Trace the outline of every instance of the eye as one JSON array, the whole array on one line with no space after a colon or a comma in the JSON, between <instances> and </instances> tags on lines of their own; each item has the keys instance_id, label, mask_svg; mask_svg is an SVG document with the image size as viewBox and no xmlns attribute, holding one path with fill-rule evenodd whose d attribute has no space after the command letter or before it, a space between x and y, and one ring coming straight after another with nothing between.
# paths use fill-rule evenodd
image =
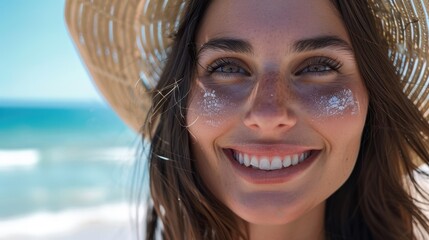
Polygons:
<instances>
[{"instance_id":1,"label":"eye","mask_svg":"<svg viewBox=\"0 0 429 240\"><path fill-rule=\"evenodd\" d=\"M315 57L305 60L304 62L299 68L298 66L298 70L295 74L295 76L297 76L305 74L311 74L322 75L329 74L334 72L338 72L338 70L342 67L342 63L336 60L326 57Z\"/></svg>"},{"instance_id":2,"label":"eye","mask_svg":"<svg viewBox=\"0 0 429 240\"><path fill-rule=\"evenodd\" d=\"M328 66L319 64L320 65L312 65L302 70L301 73L318 72L323 72L332 70L332 68Z\"/></svg>"},{"instance_id":3,"label":"eye","mask_svg":"<svg viewBox=\"0 0 429 240\"><path fill-rule=\"evenodd\" d=\"M247 76L249 75L248 71L243 66L243 64L236 60L227 58L222 58L215 61L206 68L207 72L210 74L221 74L226 75L243 74Z\"/></svg>"},{"instance_id":4,"label":"eye","mask_svg":"<svg viewBox=\"0 0 429 240\"><path fill-rule=\"evenodd\" d=\"M238 66L230 64L230 65L221 66L216 69L215 71L219 72L228 73L244 73L244 71Z\"/></svg>"}]
</instances>

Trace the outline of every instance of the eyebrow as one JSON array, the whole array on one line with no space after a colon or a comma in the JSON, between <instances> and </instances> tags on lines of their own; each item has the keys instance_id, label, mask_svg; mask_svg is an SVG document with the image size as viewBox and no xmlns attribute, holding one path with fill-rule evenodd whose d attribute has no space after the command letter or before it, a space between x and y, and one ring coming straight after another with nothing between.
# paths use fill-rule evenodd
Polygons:
<instances>
[{"instance_id":1,"label":"eyebrow","mask_svg":"<svg viewBox=\"0 0 429 240\"><path fill-rule=\"evenodd\" d=\"M242 53L252 53L253 51L251 44L247 41L239 39L229 38L215 38L203 44L201 48L198 50L198 54L196 55L199 55L204 52L210 50L219 50L235 52Z\"/></svg>"},{"instance_id":2,"label":"eyebrow","mask_svg":"<svg viewBox=\"0 0 429 240\"><path fill-rule=\"evenodd\" d=\"M322 36L318 37L300 40L298 41L293 44L293 48L295 52L300 52L316 50L318 49L332 47L340 48L340 49L352 52L353 51L351 46L344 40L336 36Z\"/></svg>"},{"instance_id":3,"label":"eyebrow","mask_svg":"<svg viewBox=\"0 0 429 240\"><path fill-rule=\"evenodd\" d=\"M332 47L339 48L343 50L353 52L352 48L349 43L342 39L336 36L322 36L318 37L305 39L300 40L293 43L293 52L302 52L315 50L325 48ZM211 50L219 50L235 52L240 53L252 53L253 49L251 45L248 41L240 39L230 38L216 38L210 40L202 45L198 51L197 55L199 55L206 51Z\"/></svg>"}]
</instances>

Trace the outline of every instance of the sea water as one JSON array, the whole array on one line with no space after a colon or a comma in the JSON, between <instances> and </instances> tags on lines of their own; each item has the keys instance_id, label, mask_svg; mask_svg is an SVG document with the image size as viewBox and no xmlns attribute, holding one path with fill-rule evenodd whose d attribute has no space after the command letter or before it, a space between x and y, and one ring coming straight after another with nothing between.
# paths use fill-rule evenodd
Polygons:
<instances>
[{"instance_id":1,"label":"sea water","mask_svg":"<svg viewBox=\"0 0 429 240\"><path fill-rule=\"evenodd\" d=\"M27 105L13 106L0 106L0 239L9 231L25 228L22 224L33 219L33 224L41 219L48 222L42 224L55 224L49 221L78 221L85 216L104 215L99 211L122 212L125 208L132 173L131 169L141 138L126 126L122 122L109 108L103 105L85 104L63 106L31 106ZM92 214L78 209L92 209ZM115 214L106 214L115 219ZM36 231L40 231L40 227L36 227ZM125 212L121 216L126 216Z\"/></svg>"}]
</instances>

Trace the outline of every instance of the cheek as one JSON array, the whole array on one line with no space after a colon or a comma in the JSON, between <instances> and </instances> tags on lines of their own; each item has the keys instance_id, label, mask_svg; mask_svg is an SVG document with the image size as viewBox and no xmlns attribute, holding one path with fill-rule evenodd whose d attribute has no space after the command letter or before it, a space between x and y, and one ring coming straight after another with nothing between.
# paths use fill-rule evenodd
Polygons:
<instances>
[{"instance_id":1,"label":"cheek","mask_svg":"<svg viewBox=\"0 0 429 240\"><path fill-rule=\"evenodd\" d=\"M359 110L359 102L355 98L351 90L349 89L345 89L338 91L331 94L319 96L315 99L311 106L315 107L316 111L316 117L322 118L323 117L339 117L347 115L354 116L358 114Z\"/></svg>"},{"instance_id":2,"label":"cheek","mask_svg":"<svg viewBox=\"0 0 429 240\"><path fill-rule=\"evenodd\" d=\"M306 109L303 113L309 121L307 122L324 140L326 148L325 155L326 162L324 162L326 171L325 175L328 180L326 186L332 186L336 188L342 184L349 176L353 169L359 152L362 134L365 123L367 111L368 99L365 88L360 84L339 86L310 88L300 92L297 98L302 109Z\"/></svg>"},{"instance_id":3,"label":"cheek","mask_svg":"<svg viewBox=\"0 0 429 240\"><path fill-rule=\"evenodd\" d=\"M217 129L224 126L226 122L234 118L237 112L236 110L237 104L236 94L231 94L230 89L226 89L221 86L211 85L213 86L203 85L199 80L193 89L192 96L189 106L188 113L188 120L187 120L189 127L196 126L205 128L206 130Z\"/></svg>"},{"instance_id":4,"label":"cheek","mask_svg":"<svg viewBox=\"0 0 429 240\"><path fill-rule=\"evenodd\" d=\"M197 78L196 84L193 86L187 112L187 127L193 142L191 147L193 155L196 161L196 166L203 181L216 196L222 199L227 188L226 183L233 180L226 180L227 176L232 176L232 173L226 173L220 169L226 169L222 164L223 161L219 161L220 157L213 147L217 141L218 137L228 133L230 128L236 126L238 118L240 119L240 108L242 101L245 101L245 94L234 92L234 89L229 86L201 84Z\"/></svg>"},{"instance_id":5,"label":"cheek","mask_svg":"<svg viewBox=\"0 0 429 240\"><path fill-rule=\"evenodd\" d=\"M201 89L197 94L193 108L197 117L201 119L202 124L206 125L209 127L218 127L222 124L229 109L228 108L231 104L228 99L224 96L219 95L219 94L216 90L207 88L205 89Z\"/></svg>"},{"instance_id":6,"label":"cheek","mask_svg":"<svg viewBox=\"0 0 429 240\"><path fill-rule=\"evenodd\" d=\"M368 98L364 87L358 84L349 86L340 86L309 89L304 95L300 95L300 100L306 115L310 125L324 138L327 143L328 150L333 152L336 156L347 158L354 158L359 150L361 138L366 118L368 103Z\"/></svg>"},{"instance_id":7,"label":"cheek","mask_svg":"<svg viewBox=\"0 0 429 240\"><path fill-rule=\"evenodd\" d=\"M361 91L353 91L352 89L345 87L334 87L330 88L326 87L327 88L317 88L309 89L300 92L299 97L298 97L305 108L307 113L312 119L319 120L346 119L344 118L358 118L362 115L361 102L365 100L357 93Z\"/></svg>"}]
</instances>

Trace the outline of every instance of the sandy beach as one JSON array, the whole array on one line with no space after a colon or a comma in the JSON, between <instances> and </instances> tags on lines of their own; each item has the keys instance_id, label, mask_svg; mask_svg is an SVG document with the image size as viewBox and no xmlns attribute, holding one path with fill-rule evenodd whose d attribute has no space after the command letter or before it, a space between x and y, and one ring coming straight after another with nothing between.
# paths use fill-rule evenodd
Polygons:
<instances>
[{"instance_id":1,"label":"sandy beach","mask_svg":"<svg viewBox=\"0 0 429 240\"><path fill-rule=\"evenodd\" d=\"M93 240L132 240L137 239L135 232L132 227L132 223L130 215L130 207L125 203L120 203L82 209L77 209L54 213L38 213L24 218L20 218L5 220L0 220L0 240Z\"/></svg>"},{"instance_id":2,"label":"sandy beach","mask_svg":"<svg viewBox=\"0 0 429 240\"><path fill-rule=\"evenodd\" d=\"M137 238L133 237L128 223L100 223L92 223L70 231L59 234L50 234L42 236L32 236L24 234L17 235L13 236L8 236L0 239L9 240L99 240L132 240Z\"/></svg>"}]
</instances>

